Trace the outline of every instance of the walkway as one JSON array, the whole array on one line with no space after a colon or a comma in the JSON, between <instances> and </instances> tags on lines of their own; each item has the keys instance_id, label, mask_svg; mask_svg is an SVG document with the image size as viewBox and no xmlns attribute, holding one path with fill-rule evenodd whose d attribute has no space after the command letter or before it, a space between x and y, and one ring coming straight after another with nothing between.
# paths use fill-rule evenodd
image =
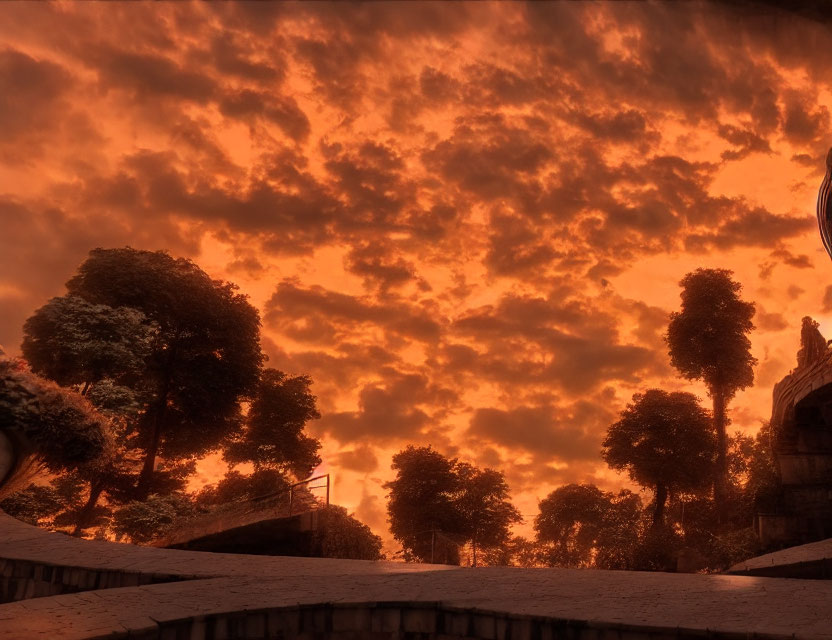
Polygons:
<instances>
[{"instance_id":1,"label":"walkway","mask_svg":"<svg viewBox=\"0 0 832 640\"><path fill-rule=\"evenodd\" d=\"M5 581L42 589L92 589L0 604L0 639L55 638L86 640L97 638L266 638L344 640L351 638L461 638L489 640L523 640L710 637L731 638L832 638L832 582L765 578L577 570L497 568L464 569L382 562L248 556L170 550L78 540L33 528L0 513L0 573Z\"/></svg>"}]
</instances>

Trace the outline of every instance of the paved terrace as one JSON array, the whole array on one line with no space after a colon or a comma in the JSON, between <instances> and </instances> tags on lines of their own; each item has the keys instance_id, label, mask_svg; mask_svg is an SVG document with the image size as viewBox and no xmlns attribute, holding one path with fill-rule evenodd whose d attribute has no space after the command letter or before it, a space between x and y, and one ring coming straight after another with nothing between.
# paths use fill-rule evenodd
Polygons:
<instances>
[{"instance_id":1,"label":"paved terrace","mask_svg":"<svg viewBox=\"0 0 832 640\"><path fill-rule=\"evenodd\" d=\"M0 514L0 569L7 599L28 598L0 605L0 639L55 638L85 640L101 638L158 638L162 639L281 638L285 640L416 640L460 638L490 640L580 640L702 637L719 638L832 638L832 582L737 576L716 576L577 570L496 568L463 569L398 563L233 555L160 549L80 540L42 531Z\"/></svg>"},{"instance_id":2,"label":"paved terrace","mask_svg":"<svg viewBox=\"0 0 832 640\"><path fill-rule=\"evenodd\" d=\"M787 577L813 579L832 579L832 538L788 548L753 558L737 564L729 570L729 574L768 577Z\"/></svg>"}]
</instances>

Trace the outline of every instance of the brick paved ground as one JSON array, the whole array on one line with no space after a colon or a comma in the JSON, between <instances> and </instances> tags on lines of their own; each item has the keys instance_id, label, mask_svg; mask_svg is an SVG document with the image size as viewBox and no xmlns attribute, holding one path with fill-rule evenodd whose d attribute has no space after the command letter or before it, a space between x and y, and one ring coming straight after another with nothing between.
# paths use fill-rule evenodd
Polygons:
<instances>
[{"instance_id":1,"label":"brick paved ground","mask_svg":"<svg viewBox=\"0 0 832 640\"><path fill-rule=\"evenodd\" d=\"M775 566L793 565L800 563L817 561L827 559L832 559L832 538L816 542L788 548L753 558L739 563L731 568L730 572L759 569Z\"/></svg>"},{"instance_id":2,"label":"brick paved ground","mask_svg":"<svg viewBox=\"0 0 832 640\"><path fill-rule=\"evenodd\" d=\"M446 607L582 622L580 638L617 637L646 638L650 629L664 637L676 637L680 630L698 630L700 635L741 634L733 637L761 637L832 638L832 582L732 576L680 575L655 573L505 568L455 569L426 565L317 559L244 556L177 551L82 541L37 530L0 514L0 559L119 571L154 572L200 579L142 586L107 589L32 599L0 605L0 640L34 638L88 639L102 637L205 637L204 622L222 614L250 611L241 624L250 624L249 632L263 638L270 619L253 617L252 611L321 603L440 602ZM538 632L496 634L497 617L482 613L483 631L472 622L456 636L520 640L553 637ZM612 626L615 630L610 636L595 631ZM189 621L176 631L174 621ZM417 627L428 618L417 618Z\"/></svg>"}]
</instances>

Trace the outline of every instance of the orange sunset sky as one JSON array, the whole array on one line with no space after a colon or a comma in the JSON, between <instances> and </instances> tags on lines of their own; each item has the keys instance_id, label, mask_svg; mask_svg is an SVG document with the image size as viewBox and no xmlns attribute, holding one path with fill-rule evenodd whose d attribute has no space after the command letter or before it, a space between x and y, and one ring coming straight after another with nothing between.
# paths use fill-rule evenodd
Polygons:
<instances>
[{"instance_id":1,"label":"orange sunset sky","mask_svg":"<svg viewBox=\"0 0 832 640\"><path fill-rule=\"evenodd\" d=\"M62 288L91 248L129 245L189 257L215 277L235 281L260 310L270 367L312 376L322 418L308 427L323 443L321 471L334 473L333 498L386 537L384 482L391 478L390 456L408 443L433 445L443 453L504 471L521 513L534 516L538 499L565 482L588 481L613 490L627 481L608 470L599 455L602 436L633 393L653 386L696 392L708 403L701 387L676 377L662 340L669 312L678 308L680 277L699 266L731 268L757 309L752 345L758 361L755 384L732 402L733 427L753 434L770 414L771 386L795 365L801 316L813 315L832 338L832 264L822 248L813 214L831 136L832 27L761 5L680 3L349 3L51 3L0 4L0 345L17 355L24 319ZM196 485L215 480L224 470L216 458L202 462Z\"/></svg>"}]
</instances>

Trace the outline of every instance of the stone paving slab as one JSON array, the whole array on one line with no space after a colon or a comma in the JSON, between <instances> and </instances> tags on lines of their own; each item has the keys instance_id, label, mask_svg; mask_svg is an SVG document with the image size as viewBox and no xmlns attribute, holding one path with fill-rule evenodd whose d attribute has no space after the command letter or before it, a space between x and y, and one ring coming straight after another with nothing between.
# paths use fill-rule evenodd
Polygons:
<instances>
[{"instance_id":1,"label":"stone paving slab","mask_svg":"<svg viewBox=\"0 0 832 640\"><path fill-rule=\"evenodd\" d=\"M449 570L459 569L445 565L411 564L383 561L339 560L295 557L257 556L162 549L103 541L83 540L35 528L0 512L0 558L38 561L56 565L192 577L273 575L285 573L312 576L326 576L336 573L372 573Z\"/></svg>"},{"instance_id":2,"label":"stone paving slab","mask_svg":"<svg viewBox=\"0 0 832 640\"><path fill-rule=\"evenodd\" d=\"M42 637L84 639L100 633L115 634L203 616L322 603L356 603L398 601L433 603L467 609L586 622L591 624L660 629L673 633L681 629L726 633L821 639L832 639L832 584L824 582L753 578L736 576L711 576L545 569L482 568L453 571L372 575L338 575L322 580L299 575L270 578L219 578L63 595L0 606L0 638L7 640Z\"/></svg>"},{"instance_id":3,"label":"stone paving slab","mask_svg":"<svg viewBox=\"0 0 832 640\"><path fill-rule=\"evenodd\" d=\"M763 555L743 561L731 567L728 573L736 573L779 566L794 565L810 562L819 562L825 560L832 560L832 538L789 548Z\"/></svg>"},{"instance_id":4,"label":"stone paving slab","mask_svg":"<svg viewBox=\"0 0 832 640\"><path fill-rule=\"evenodd\" d=\"M684 629L701 635L730 634L737 637L832 639L832 582L751 577L588 570L496 568L460 569L434 565L202 553L149 548L81 540L39 530L0 514L0 558L84 568L162 573L192 578L168 583L97 590L32 599L0 605L0 640L124 638L203 637L200 625L221 615L237 616L239 624L264 625L265 614L248 614L328 603L381 606L385 603L410 603L401 607L432 606L483 612L469 616L455 637L501 638L487 629L496 629L496 615L529 616L617 630L612 635L598 634L597 638L621 638L676 637ZM528 632L511 640L547 640L548 636ZM406 616L398 612L400 626ZM428 619L414 614L416 621Z\"/></svg>"}]
</instances>

